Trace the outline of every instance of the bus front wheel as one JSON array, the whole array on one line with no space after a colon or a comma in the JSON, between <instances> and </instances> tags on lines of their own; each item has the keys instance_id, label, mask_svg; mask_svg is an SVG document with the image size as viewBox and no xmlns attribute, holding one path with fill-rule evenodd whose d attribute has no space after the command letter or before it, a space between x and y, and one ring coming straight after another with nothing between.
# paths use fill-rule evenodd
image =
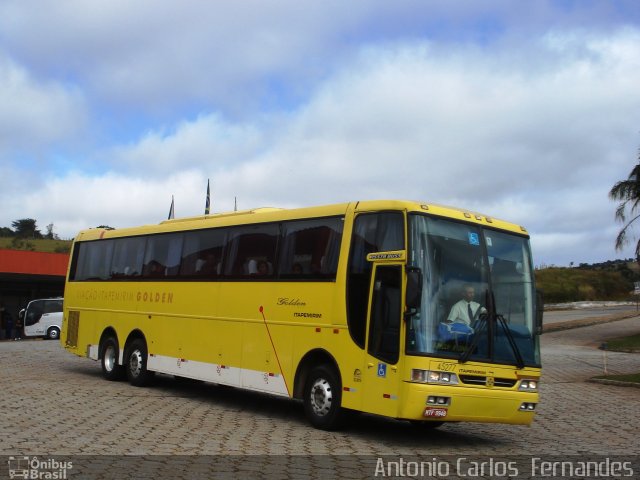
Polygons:
<instances>
[{"instance_id":1,"label":"bus front wheel","mask_svg":"<svg viewBox=\"0 0 640 480\"><path fill-rule=\"evenodd\" d=\"M154 373L147 371L147 357L148 359L146 342L142 339L134 339L126 350L125 359L125 368L127 377L131 385L141 387L148 385Z\"/></svg>"},{"instance_id":2,"label":"bus front wheel","mask_svg":"<svg viewBox=\"0 0 640 480\"><path fill-rule=\"evenodd\" d=\"M110 381L114 381L121 380L124 376L124 367L118 364L118 348L117 341L112 337L108 337L103 341L101 348L101 365L104 378Z\"/></svg>"},{"instance_id":3,"label":"bus front wheel","mask_svg":"<svg viewBox=\"0 0 640 480\"><path fill-rule=\"evenodd\" d=\"M307 378L304 391L304 405L305 413L310 423L315 427L324 430L335 430L341 426L344 416L344 412L341 406L341 388L339 378L334 368L327 365L321 365L311 370Z\"/></svg>"}]
</instances>

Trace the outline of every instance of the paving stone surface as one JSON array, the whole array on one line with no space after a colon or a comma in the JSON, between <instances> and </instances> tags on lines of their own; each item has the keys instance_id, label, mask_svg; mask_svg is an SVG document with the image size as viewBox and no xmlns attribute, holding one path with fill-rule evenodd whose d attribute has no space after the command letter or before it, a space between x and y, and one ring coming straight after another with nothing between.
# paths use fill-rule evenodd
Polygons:
<instances>
[{"instance_id":1,"label":"paving stone surface","mask_svg":"<svg viewBox=\"0 0 640 480\"><path fill-rule=\"evenodd\" d=\"M604 352L596 347L608 338L640 332L640 317L544 334L542 338L543 375L540 406L531 427L487 424L448 424L435 431L423 431L403 422L360 414L349 428L338 433L315 430L306 423L301 403L216 385L179 382L168 376L159 376L151 388L135 388L124 382L103 381L99 363L67 353L57 341L0 341L0 456L91 456L93 468L84 478L147 478L130 465L122 467L122 455L153 462L155 470L148 478L165 478L164 472L173 478L224 478L247 474L249 478L370 478L377 458L383 456L428 459L467 456L570 455L587 456L639 455L640 389L589 383L588 379L603 372L605 362L610 373L640 372L640 354Z\"/></svg>"}]
</instances>

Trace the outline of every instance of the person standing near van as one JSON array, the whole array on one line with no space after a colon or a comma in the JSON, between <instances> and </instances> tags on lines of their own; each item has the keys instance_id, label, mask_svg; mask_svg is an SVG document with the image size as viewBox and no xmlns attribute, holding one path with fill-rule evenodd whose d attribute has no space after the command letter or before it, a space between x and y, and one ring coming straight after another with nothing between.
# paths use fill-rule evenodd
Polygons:
<instances>
[{"instance_id":1,"label":"person standing near van","mask_svg":"<svg viewBox=\"0 0 640 480\"><path fill-rule=\"evenodd\" d=\"M22 336L23 320L22 320L19 315L15 323L14 336L14 340L21 340ZM7 311L7 315L9 315Z\"/></svg>"},{"instance_id":2,"label":"person standing near van","mask_svg":"<svg viewBox=\"0 0 640 480\"><path fill-rule=\"evenodd\" d=\"M4 327L5 335L5 339L9 340L13 338L13 320L9 312L5 309L4 304L0 304L0 315Z\"/></svg>"}]
</instances>

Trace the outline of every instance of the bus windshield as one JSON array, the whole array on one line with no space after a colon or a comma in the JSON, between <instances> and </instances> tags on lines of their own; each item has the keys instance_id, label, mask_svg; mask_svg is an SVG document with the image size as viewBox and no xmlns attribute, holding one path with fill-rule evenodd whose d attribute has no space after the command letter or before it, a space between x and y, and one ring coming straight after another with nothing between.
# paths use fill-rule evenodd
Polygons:
<instances>
[{"instance_id":1,"label":"bus windshield","mask_svg":"<svg viewBox=\"0 0 640 480\"><path fill-rule=\"evenodd\" d=\"M420 270L423 278L421 305L409 318L407 328L407 354L454 358L464 362L468 360L525 366L540 366L539 346L534 323L535 294L528 237L489 229L476 225L456 222L436 217L416 214L410 216L409 231L410 266Z\"/></svg>"}]
</instances>

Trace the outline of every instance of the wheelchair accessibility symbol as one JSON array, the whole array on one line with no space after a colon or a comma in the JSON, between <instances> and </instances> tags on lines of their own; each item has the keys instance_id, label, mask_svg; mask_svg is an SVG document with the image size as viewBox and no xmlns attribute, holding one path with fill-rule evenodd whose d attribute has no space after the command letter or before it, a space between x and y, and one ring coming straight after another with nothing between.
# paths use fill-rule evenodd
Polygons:
<instances>
[{"instance_id":1,"label":"wheelchair accessibility symbol","mask_svg":"<svg viewBox=\"0 0 640 480\"><path fill-rule=\"evenodd\" d=\"M380 377L386 377L386 364L383 363L379 363L378 365L377 376Z\"/></svg>"}]
</instances>

